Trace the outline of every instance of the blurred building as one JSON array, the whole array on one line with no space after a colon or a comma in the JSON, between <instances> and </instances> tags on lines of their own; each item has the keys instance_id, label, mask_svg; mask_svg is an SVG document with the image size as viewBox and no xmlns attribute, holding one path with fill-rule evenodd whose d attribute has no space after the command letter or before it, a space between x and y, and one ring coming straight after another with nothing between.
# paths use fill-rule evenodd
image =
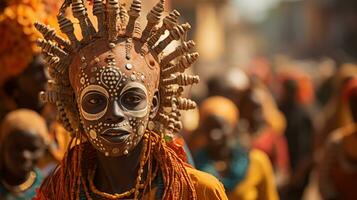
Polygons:
<instances>
[{"instance_id":1,"label":"blurred building","mask_svg":"<svg viewBox=\"0 0 357 200\"><path fill-rule=\"evenodd\" d=\"M286 0L281 2L279 6L273 9L267 20L262 25L264 34L274 43L269 44L274 53L284 53L289 54L295 57L306 58L317 58L326 56L343 61L357 59L357 1L353 0L300 0L290 1Z\"/></svg>"}]
</instances>

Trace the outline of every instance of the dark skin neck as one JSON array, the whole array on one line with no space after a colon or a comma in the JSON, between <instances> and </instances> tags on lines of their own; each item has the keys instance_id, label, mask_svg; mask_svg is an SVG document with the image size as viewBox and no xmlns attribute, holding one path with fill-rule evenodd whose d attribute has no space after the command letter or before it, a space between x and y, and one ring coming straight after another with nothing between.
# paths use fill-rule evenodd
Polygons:
<instances>
[{"instance_id":1,"label":"dark skin neck","mask_svg":"<svg viewBox=\"0 0 357 200\"><path fill-rule=\"evenodd\" d=\"M209 155L213 161L214 160L216 162L224 162L226 166L226 168L216 169L217 170L224 170L222 171L218 171L218 172L221 176L225 177L229 174L231 158L232 158L232 149L227 146L223 146L216 148L216 150L213 149L215 148L209 149Z\"/></svg>"},{"instance_id":2,"label":"dark skin neck","mask_svg":"<svg viewBox=\"0 0 357 200\"><path fill-rule=\"evenodd\" d=\"M216 161L230 160L232 152L231 148L227 146L221 146L219 147L213 147L208 149L209 154L211 158L212 159Z\"/></svg>"},{"instance_id":3,"label":"dark skin neck","mask_svg":"<svg viewBox=\"0 0 357 200\"><path fill-rule=\"evenodd\" d=\"M136 180L140 163L141 156L141 152L143 147L143 142L141 141L138 146L134 148L132 152L125 156L113 157L108 157L101 153L97 151L98 164L94 181L95 185L98 190L108 193L112 194L117 193L122 193L127 191L135 187Z\"/></svg>"}]
</instances>

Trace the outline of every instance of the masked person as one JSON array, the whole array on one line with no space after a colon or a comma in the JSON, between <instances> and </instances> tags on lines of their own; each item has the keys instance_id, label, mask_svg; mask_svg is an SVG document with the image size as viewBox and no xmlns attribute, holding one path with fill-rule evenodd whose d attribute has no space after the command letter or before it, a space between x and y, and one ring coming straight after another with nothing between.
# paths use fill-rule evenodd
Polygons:
<instances>
[{"instance_id":1,"label":"masked person","mask_svg":"<svg viewBox=\"0 0 357 200\"><path fill-rule=\"evenodd\" d=\"M42 181L42 176L39 170L36 166L37 161L44 155L45 149L48 143L48 135L45 120L35 112L27 109L19 109L6 115L1 125L0 140L0 159L0 199L7 200L25 200L32 199L35 195L35 189L39 187Z\"/></svg>"},{"instance_id":2,"label":"masked person","mask_svg":"<svg viewBox=\"0 0 357 200\"><path fill-rule=\"evenodd\" d=\"M49 73L53 80L49 82L48 91L41 94L41 99L57 104L59 117L67 130L74 136L73 143L74 147L68 151L59 168L44 181L36 199L66 200L83 199L163 199L167 200L182 199L226 199L222 184L212 176L194 169L184 163L167 143L172 139L172 134L179 131L181 127L179 111L194 108L196 103L188 99L181 97L182 87L198 83L199 77L181 73L197 60L198 53L188 53L194 45L193 41L183 42L173 53L166 54L162 51L174 40L183 39L190 27L188 24L178 25L177 21L180 14L175 10L164 18L162 25L158 26L163 10L163 1L158 2L147 16L148 22L143 31L137 20L141 11L141 0L134 0L128 12L117 0L108 0L105 5L99 0L93 1L93 13L98 21L98 29L94 28L88 16L87 9L81 0L65 1L59 12L58 19L61 30L68 36L69 42L55 34L50 35L46 26L39 27L39 31L44 35L45 39L38 42L44 52L49 65ZM63 15L70 6L72 8L73 16L78 19L83 38L80 42L73 33L73 23ZM166 30L170 33L161 41L157 41Z\"/></svg>"},{"instance_id":3,"label":"masked person","mask_svg":"<svg viewBox=\"0 0 357 200\"><path fill-rule=\"evenodd\" d=\"M257 199L274 200L279 198L274 183L274 176L271 164L266 154L259 150L252 150L243 148L237 140L236 128L238 121L238 110L233 102L223 97L217 96L213 96L204 101L200 107L200 131L206 134L207 145L199 151L195 156L195 163L198 169L212 174L222 181L227 192L227 196L232 200L239 199Z\"/></svg>"}]
</instances>

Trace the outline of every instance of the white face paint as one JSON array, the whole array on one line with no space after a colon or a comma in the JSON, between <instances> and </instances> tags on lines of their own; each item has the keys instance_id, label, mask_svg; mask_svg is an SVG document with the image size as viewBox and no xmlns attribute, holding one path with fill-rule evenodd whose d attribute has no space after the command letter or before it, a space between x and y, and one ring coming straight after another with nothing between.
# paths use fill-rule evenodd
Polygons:
<instances>
[{"instance_id":1,"label":"white face paint","mask_svg":"<svg viewBox=\"0 0 357 200\"><path fill-rule=\"evenodd\" d=\"M89 140L96 149L108 156L119 156L130 152L139 142L146 129L150 111L150 104L148 91L143 82L142 78L143 74L130 72L129 75L123 72L113 65L109 65L104 67L93 67L86 70L82 68L80 79L81 86L78 91L79 98L77 99L83 127L87 135Z\"/></svg>"},{"instance_id":2,"label":"white face paint","mask_svg":"<svg viewBox=\"0 0 357 200\"><path fill-rule=\"evenodd\" d=\"M106 114L108 107L109 98L109 94L107 90L101 86L97 85L90 85L84 89L81 94L80 99L80 111L84 119L88 120L89 121L99 120L101 118ZM97 105L102 102L94 102L99 100L103 100L102 105L97 109L93 111L86 110L83 106L84 104L89 103L92 101L93 106L96 106L93 104L97 103Z\"/></svg>"},{"instance_id":3,"label":"white face paint","mask_svg":"<svg viewBox=\"0 0 357 200\"><path fill-rule=\"evenodd\" d=\"M141 118L147 115L148 113L148 101L146 101L146 105L144 106L137 107L137 109L134 109L130 107L129 108L125 105L125 101L122 99L130 92L134 92L139 93L136 95L145 95L146 98L148 96L146 87L140 83L136 82L131 82L126 85L125 85L120 94L120 98L119 98L122 103L122 105L124 112L132 117L139 118ZM148 98L145 99L148 100Z\"/></svg>"}]
</instances>

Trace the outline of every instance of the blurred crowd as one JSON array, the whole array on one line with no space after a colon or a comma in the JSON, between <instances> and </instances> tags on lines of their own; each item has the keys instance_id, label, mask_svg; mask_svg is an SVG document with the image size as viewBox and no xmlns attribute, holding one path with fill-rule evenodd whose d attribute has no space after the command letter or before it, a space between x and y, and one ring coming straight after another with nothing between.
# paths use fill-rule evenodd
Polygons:
<instances>
[{"instance_id":1,"label":"blurred crowd","mask_svg":"<svg viewBox=\"0 0 357 200\"><path fill-rule=\"evenodd\" d=\"M282 68L273 70L274 65L258 65L246 71L234 67L223 76L213 77L207 83L209 92L206 98L200 99L199 114L199 126L193 131L186 131L185 135L195 158L195 163L197 168L214 174L222 180L231 199L298 199L355 199L357 194L353 188L356 181L357 170L355 117L356 113L355 108L357 65L345 63L340 66L329 66L333 69L328 76L320 73L313 75L291 60ZM324 60L323 67L335 64L330 60Z\"/></svg>"},{"instance_id":2,"label":"blurred crowd","mask_svg":"<svg viewBox=\"0 0 357 200\"><path fill-rule=\"evenodd\" d=\"M214 73L199 83L206 89L206 93L193 96L197 103L197 109L183 114L183 128L181 138L190 164L217 177L223 184L230 200L248 200L255 199L270 200L279 199L288 200L301 199L314 200L329 199L357 200L357 126L357 65L349 60L330 58L315 59L307 64L303 60L280 55L275 57L262 56L252 59L250 67L231 67L219 73ZM38 34L32 26L33 22L41 19L48 24L52 24L52 12L61 6L50 1L28 0L19 1L15 0L0 2L0 120L0 199L31 199L43 179L54 170L70 146L71 135L56 121L56 111L53 105L42 104L37 95L45 89L48 78L44 60L35 44Z\"/></svg>"}]
</instances>

